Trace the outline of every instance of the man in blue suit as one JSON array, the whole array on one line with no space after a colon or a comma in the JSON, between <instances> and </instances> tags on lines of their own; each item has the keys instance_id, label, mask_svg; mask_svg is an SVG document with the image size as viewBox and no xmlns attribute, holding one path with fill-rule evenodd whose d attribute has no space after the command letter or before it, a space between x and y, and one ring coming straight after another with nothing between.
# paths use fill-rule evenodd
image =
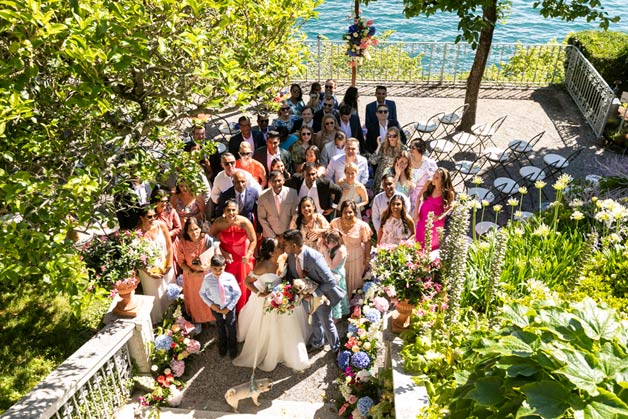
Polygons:
<instances>
[{"instance_id":1,"label":"man in blue suit","mask_svg":"<svg viewBox=\"0 0 628 419\"><path fill-rule=\"evenodd\" d=\"M241 170L236 170L232 176L233 186L221 193L217 204L215 214L220 217L223 213L224 207L227 200L232 199L238 203L239 210L239 214L245 217L256 226L257 203L259 196L258 191L254 188L247 185L247 179L244 172Z\"/></svg>"},{"instance_id":2,"label":"man in blue suit","mask_svg":"<svg viewBox=\"0 0 628 419\"><path fill-rule=\"evenodd\" d=\"M389 111L387 119L397 121L396 105L394 101L386 99L387 95L387 88L381 85L376 87L375 93L376 97L376 101L367 104L365 112L365 125L367 127L377 121L376 112L379 105L386 105Z\"/></svg>"},{"instance_id":3,"label":"man in blue suit","mask_svg":"<svg viewBox=\"0 0 628 419\"><path fill-rule=\"evenodd\" d=\"M303 244L303 236L299 230L293 229L283 233L283 242L284 250L288 255L288 268L287 279L291 281L296 278L308 278L319 284L315 292L316 295L324 295L329 299L330 305L323 304L314 312L312 326L312 334L308 346L314 350L322 349L326 342L330 346L332 351L337 352L341 346L337 330L332 318L331 309L346 295L345 291L336 284L334 276L321 253Z\"/></svg>"}]
</instances>

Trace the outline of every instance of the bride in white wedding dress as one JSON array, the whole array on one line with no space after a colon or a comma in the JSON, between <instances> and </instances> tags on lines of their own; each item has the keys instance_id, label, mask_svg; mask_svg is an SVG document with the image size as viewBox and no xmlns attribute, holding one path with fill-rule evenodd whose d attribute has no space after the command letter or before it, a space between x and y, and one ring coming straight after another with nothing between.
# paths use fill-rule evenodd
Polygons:
<instances>
[{"instance_id":1,"label":"bride in white wedding dress","mask_svg":"<svg viewBox=\"0 0 628 419\"><path fill-rule=\"evenodd\" d=\"M255 365L263 371L273 371L279 362L295 370L300 371L310 367L310 363L306 348L306 344L310 332L304 307L301 303L290 314L281 314L265 311L265 299L268 294L266 290L269 283L273 286L281 282L281 276L277 275L280 255L284 254L276 239L263 239L260 249L260 258L255 265L254 269L245 280L245 285L251 290L252 294L240 313L238 319L238 341L244 341L244 345L239 356L232 363L237 366L253 368Z\"/></svg>"}]
</instances>

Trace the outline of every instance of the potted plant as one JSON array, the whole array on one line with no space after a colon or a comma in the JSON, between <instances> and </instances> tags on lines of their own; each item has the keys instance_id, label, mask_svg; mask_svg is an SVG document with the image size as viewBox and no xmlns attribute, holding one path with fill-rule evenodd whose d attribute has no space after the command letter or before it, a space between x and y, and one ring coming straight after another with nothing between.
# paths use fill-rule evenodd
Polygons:
<instances>
[{"instance_id":1,"label":"potted plant","mask_svg":"<svg viewBox=\"0 0 628 419\"><path fill-rule=\"evenodd\" d=\"M409 241L395 246L384 246L376 248L374 258L372 262L374 276L379 279L388 297L397 301L397 310L399 314L392 322L393 332L398 332L407 327L412 308L425 298L431 298L441 290L440 259L431 257L430 253L422 249L420 243Z\"/></svg>"},{"instance_id":2,"label":"potted plant","mask_svg":"<svg viewBox=\"0 0 628 419\"><path fill-rule=\"evenodd\" d=\"M126 230L116 232L110 235L95 237L82 248L81 252L93 289L98 287L111 290L111 297L119 296L120 300L114 310L115 314L125 317L135 317L137 304L133 301L134 291L139 284L138 269L150 269L158 259L159 249L152 243L143 239L135 232Z\"/></svg>"}]
</instances>

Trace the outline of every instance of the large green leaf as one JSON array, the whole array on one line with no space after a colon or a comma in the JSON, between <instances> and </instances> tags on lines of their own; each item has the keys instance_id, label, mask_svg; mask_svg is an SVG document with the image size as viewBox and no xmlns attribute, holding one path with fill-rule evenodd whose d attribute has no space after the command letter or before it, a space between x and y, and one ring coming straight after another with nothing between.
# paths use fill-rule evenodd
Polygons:
<instances>
[{"instance_id":1,"label":"large green leaf","mask_svg":"<svg viewBox=\"0 0 628 419\"><path fill-rule=\"evenodd\" d=\"M556 348L556 351L561 351L566 364L564 367L557 370L555 372L563 375L577 388L585 390L591 395L595 397L598 393L597 386L605 377L604 373L598 369L592 368L587 361L581 352L568 349L561 350Z\"/></svg>"},{"instance_id":2,"label":"large green leaf","mask_svg":"<svg viewBox=\"0 0 628 419\"><path fill-rule=\"evenodd\" d=\"M611 340L615 338L620 330L620 325L615 310L604 308L600 308L592 298L586 298L579 303L573 304L576 313L579 314L579 319L586 335L592 339L598 340L602 339Z\"/></svg>"},{"instance_id":3,"label":"large green leaf","mask_svg":"<svg viewBox=\"0 0 628 419\"><path fill-rule=\"evenodd\" d=\"M530 324L529 316L534 314L534 311L527 307L517 303L509 305L505 305L502 310L501 317L513 323L513 324L522 328Z\"/></svg>"},{"instance_id":4,"label":"large green leaf","mask_svg":"<svg viewBox=\"0 0 628 419\"><path fill-rule=\"evenodd\" d=\"M474 400L479 404L485 406L495 405L503 401L502 378L494 376L492 377L484 377L477 380L472 390L468 392L465 398Z\"/></svg>"},{"instance_id":5,"label":"large green leaf","mask_svg":"<svg viewBox=\"0 0 628 419\"><path fill-rule=\"evenodd\" d=\"M521 387L521 391L526 395L528 403L533 412L538 414L545 419L560 419L569 406L567 401L570 391L564 386L558 382L546 380L541 381L525 385Z\"/></svg>"},{"instance_id":6,"label":"large green leaf","mask_svg":"<svg viewBox=\"0 0 628 419\"><path fill-rule=\"evenodd\" d=\"M542 370L533 358L524 358L513 356L500 358L496 365L496 367L506 371L507 376L512 377L521 376L530 377Z\"/></svg>"},{"instance_id":7,"label":"large green leaf","mask_svg":"<svg viewBox=\"0 0 628 419\"><path fill-rule=\"evenodd\" d=\"M628 410L616 408L600 402L594 401L588 405L584 409L584 419L624 419L628 418Z\"/></svg>"}]
</instances>

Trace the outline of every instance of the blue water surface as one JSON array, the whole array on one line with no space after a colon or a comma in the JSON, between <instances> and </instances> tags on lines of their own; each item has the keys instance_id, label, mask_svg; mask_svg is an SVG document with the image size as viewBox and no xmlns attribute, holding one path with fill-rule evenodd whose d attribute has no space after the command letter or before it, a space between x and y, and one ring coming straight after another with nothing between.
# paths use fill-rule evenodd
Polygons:
<instances>
[{"instance_id":1,"label":"blue water surface","mask_svg":"<svg viewBox=\"0 0 628 419\"><path fill-rule=\"evenodd\" d=\"M363 17L374 20L379 35L386 30L395 31L389 40L394 41L419 42L453 42L458 33L457 28L457 15L440 13L427 18L423 16L407 19L403 16L403 2L399 0L377 0L366 6L361 7ZM598 24L581 19L571 22L565 22L558 19L544 19L532 5L533 1L512 0L512 8L506 20L498 24L494 34L494 41L507 43L520 41L527 44L544 43L554 40L562 42L569 32L599 28ZM332 40L341 40L343 34L350 23L350 16L353 9L353 0L329 0L318 7L319 17L306 23L304 29L310 39L315 39L318 33ZM628 32L628 8L625 0L602 0L603 7L612 16L621 16L620 22L612 25L608 29Z\"/></svg>"}]
</instances>

